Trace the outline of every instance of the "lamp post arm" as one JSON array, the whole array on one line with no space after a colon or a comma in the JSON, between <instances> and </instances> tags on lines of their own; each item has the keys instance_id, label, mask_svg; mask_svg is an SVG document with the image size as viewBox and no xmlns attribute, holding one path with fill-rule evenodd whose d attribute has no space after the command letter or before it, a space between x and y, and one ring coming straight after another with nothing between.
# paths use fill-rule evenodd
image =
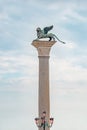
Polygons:
<instances>
[{"instance_id":1,"label":"lamp post arm","mask_svg":"<svg viewBox=\"0 0 87 130\"><path fill-rule=\"evenodd\" d=\"M41 124L37 124L37 127L40 128L44 126L42 122Z\"/></svg>"},{"instance_id":2,"label":"lamp post arm","mask_svg":"<svg viewBox=\"0 0 87 130\"><path fill-rule=\"evenodd\" d=\"M48 124L48 126L47 124L48 128L52 127L52 124Z\"/></svg>"}]
</instances>

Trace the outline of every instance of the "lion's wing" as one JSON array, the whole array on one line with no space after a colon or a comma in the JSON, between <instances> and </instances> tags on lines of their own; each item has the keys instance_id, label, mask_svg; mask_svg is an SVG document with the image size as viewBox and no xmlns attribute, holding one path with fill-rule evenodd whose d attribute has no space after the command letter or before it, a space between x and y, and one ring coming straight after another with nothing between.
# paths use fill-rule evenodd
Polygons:
<instances>
[{"instance_id":1,"label":"lion's wing","mask_svg":"<svg viewBox=\"0 0 87 130\"><path fill-rule=\"evenodd\" d=\"M47 35L48 31L50 31L53 27L53 25L52 25L48 27L45 27L43 30L45 35L46 33Z\"/></svg>"}]
</instances>

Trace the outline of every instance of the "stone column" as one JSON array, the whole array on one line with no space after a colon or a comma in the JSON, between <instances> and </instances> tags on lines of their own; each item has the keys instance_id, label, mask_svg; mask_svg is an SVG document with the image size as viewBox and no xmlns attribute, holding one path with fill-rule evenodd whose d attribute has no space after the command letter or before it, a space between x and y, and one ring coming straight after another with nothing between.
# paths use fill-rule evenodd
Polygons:
<instances>
[{"instance_id":1,"label":"stone column","mask_svg":"<svg viewBox=\"0 0 87 130\"><path fill-rule=\"evenodd\" d=\"M46 111L46 116L47 120L49 120L50 112L50 102L49 87L49 56L51 48L55 43L55 41L33 41L32 44L35 48L37 48L39 60L39 90L38 101L39 117L43 116L42 115L42 112L45 111ZM48 129L47 127L46 130Z\"/></svg>"}]
</instances>

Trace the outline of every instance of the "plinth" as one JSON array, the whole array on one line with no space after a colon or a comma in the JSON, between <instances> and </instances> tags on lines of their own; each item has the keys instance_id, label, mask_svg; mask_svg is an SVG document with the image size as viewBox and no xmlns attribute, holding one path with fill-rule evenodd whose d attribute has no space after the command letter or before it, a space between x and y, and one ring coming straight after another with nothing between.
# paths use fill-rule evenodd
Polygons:
<instances>
[{"instance_id":1,"label":"plinth","mask_svg":"<svg viewBox=\"0 0 87 130\"><path fill-rule=\"evenodd\" d=\"M55 43L57 41L33 41L32 44L37 50L38 51L39 63L39 82L38 97L38 101L39 117L43 116L42 115L42 112L45 111L46 111L46 116L47 120L49 120L50 114L50 101L49 86L49 57L51 56L49 56L51 48ZM47 129L49 129L48 127Z\"/></svg>"}]
</instances>

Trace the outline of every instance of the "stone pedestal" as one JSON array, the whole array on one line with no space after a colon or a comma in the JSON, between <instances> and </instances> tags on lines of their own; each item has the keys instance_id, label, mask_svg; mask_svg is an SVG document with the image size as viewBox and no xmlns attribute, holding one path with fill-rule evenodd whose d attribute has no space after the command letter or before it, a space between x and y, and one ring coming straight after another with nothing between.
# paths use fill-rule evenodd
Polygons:
<instances>
[{"instance_id":1,"label":"stone pedestal","mask_svg":"<svg viewBox=\"0 0 87 130\"><path fill-rule=\"evenodd\" d=\"M39 117L43 116L42 115L42 112L45 111L46 111L46 116L47 120L49 120L50 112L50 104L49 89L49 56L51 48L55 43L57 41L33 41L32 44L37 50L38 51L39 63L39 90L38 101ZM46 129L48 129L47 127Z\"/></svg>"}]
</instances>

